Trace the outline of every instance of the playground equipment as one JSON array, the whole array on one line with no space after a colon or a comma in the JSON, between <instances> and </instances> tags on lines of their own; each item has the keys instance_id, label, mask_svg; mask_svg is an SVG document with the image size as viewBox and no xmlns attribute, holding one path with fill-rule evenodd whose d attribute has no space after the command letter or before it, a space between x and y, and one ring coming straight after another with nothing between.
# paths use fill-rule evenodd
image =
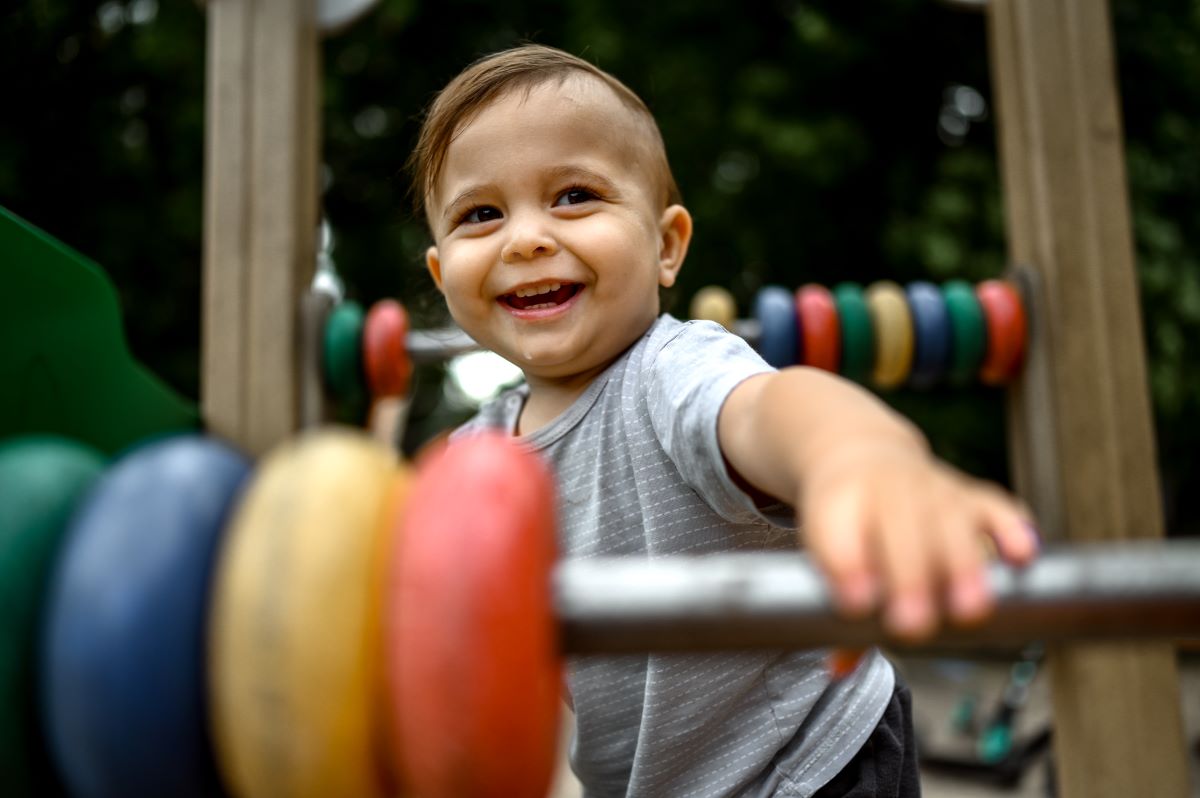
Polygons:
<instances>
[{"instance_id":1,"label":"playground equipment","mask_svg":"<svg viewBox=\"0 0 1200 798\"><path fill-rule=\"evenodd\" d=\"M1124 172L1121 128L1108 6L1095 0L991 0L986 6L1003 179L1010 263L1023 265L1031 289L1026 298L1031 340L1022 374L1010 389L1009 438L1016 490L1030 503L1043 526L1075 542L1163 536ZM316 216L316 36L310 5L302 0L215 3L210 9L210 114L206 230L205 415L217 430L259 452L294 431L302 389L291 343L298 339L293 318L278 309L297 307L311 267ZM1065 796L1183 795L1188 789L1177 664L1170 644L1056 646L1048 655L1055 705L1055 744L1060 793Z\"/></svg>"},{"instance_id":2,"label":"playground equipment","mask_svg":"<svg viewBox=\"0 0 1200 798\"><path fill-rule=\"evenodd\" d=\"M739 321L732 296L722 288L710 286L698 291L691 304L691 317L714 320L750 340L772 366L808 365L872 384L883 391L901 386L927 388L943 383L963 385L974 379L993 386L1004 386L1017 378L1024 360L1028 334L1024 303L1016 286L1009 281L987 280L974 288L957 279L939 288L924 280L903 288L890 281L880 281L865 288L853 283L841 283L832 290L811 283L792 292L780 286L766 286L756 294L753 319Z\"/></svg>"},{"instance_id":3,"label":"playground equipment","mask_svg":"<svg viewBox=\"0 0 1200 798\"><path fill-rule=\"evenodd\" d=\"M555 561L554 494L545 464L504 435L473 437L428 456L413 476L387 447L358 432L342 429L308 432L277 447L252 470L240 454L214 439L180 434L133 448L101 472L96 458L61 441L15 439L0 446L2 486L45 484L49 462L60 489L35 491L53 498L30 504L17 528L0 518L0 539L36 544L50 585L23 590L22 618L0 630L13 662L37 661L37 671L1 675L15 750L36 754L44 728L57 770L72 795L88 796L208 795L220 783L243 797L392 794L397 782L422 797L538 795L545 792L555 763L562 655L877 644L928 652L1009 646L1026 641L1119 640L1196 635L1200 625L1200 544L1060 546L1023 570L994 565L990 577L999 605L978 628L947 627L921 643L891 639L876 620L842 619L816 568L800 553ZM53 783L34 756L3 774L7 786ZM4 562L32 563L7 545ZM12 697L37 695L32 711Z\"/></svg>"},{"instance_id":4,"label":"playground equipment","mask_svg":"<svg viewBox=\"0 0 1200 798\"><path fill-rule=\"evenodd\" d=\"M1123 162L1122 141L1108 6L1093 0L993 0L986 5L1007 213L1009 263L1028 264L1032 289L1028 309L1033 340L1022 376L1011 389L1009 428L1015 483L1045 526L1073 541L1162 536ZM295 411L301 391L288 342L297 340L293 323L276 309L297 306L311 264L316 202L315 35L310 6L301 0L241 1L210 7L210 126L206 269L210 290L206 324L205 414L218 429L258 451L296 428ZM1170 645L1058 647L1048 656L1055 694L1056 751L1062 795L1185 794L1187 773L1176 663ZM246 283L259 287L248 293L238 290Z\"/></svg>"},{"instance_id":5,"label":"playground equipment","mask_svg":"<svg viewBox=\"0 0 1200 798\"><path fill-rule=\"evenodd\" d=\"M887 638L876 622L848 623L835 614L818 573L799 555L554 563L553 493L540 463L499 439L434 460L413 488L388 447L347 432L326 432L276 447L253 474L244 456L212 438L173 436L135 446L102 472L101 457L80 444L59 439L15 438L0 445L0 491L24 512L0 520L1 552L18 600L0 633L13 668L2 684L14 759L0 786L15 792L51 789L60 777L72 793L86 796L205 795L226 781L241 795L388 794L394 774L426 795L535 794L546 786L555 758L559 656L573 654L870 644ZM992 577L1001 608L986 626L945 632L925 647L1007 645L1017 641L1176 635L1200 628L1200 551L1179 546L1052 554L1024 573L998 568ZM404 398L413 359L445 358L472 344L445 331L411 332L402 306L386 299L366 312L350 301L321 314L320 347L305 364L338 400L369 394L376 406ZM832 298L817 311L815 334L808 299L829 292L810 285L787 297L786 325L761 316L734 324L761 346L773 336L805 341L805 355L823 352L822 367L840 368L831 339L842 327ZM15 219L16 251L46 248L57 284L91 283L112 292L96 267ZM119 331L114 307L106 328L84 328L104 340ZM968 372L983 367L986 347L972 345ZM476 551L468 569L453 565L466 544ZM30 290L23 299L36 307L54 292ZM976 299L976 336L985 337L983 303ZM380 729L400 727L398 742L383 743ZM373 752L386 743L392 750L383 768ZM928 335L917 329L913 351L927 349ZM869 317L857 336L885 328ZM861 289L846 284L837 293L861 297ZM954 359L948 344L936 372ZM899 300L914 307L912 286ZM946 323L934 337L950 338Z\"/></svg>"},{"instance_id":6,"label":"playground equipment","mask_svg":"<svg viewBox=\"0 0 1200 798\"><path fill-rule=\"evenodd\" d=\"M1162 536L1134 276L1107 5L1089 0L992 0L987 7L1007 203L1010 261L1023 266L1031 338L1022 372L1011 387L1010 434L1017 489L1031 502L1044 527L1073 541ZM204 417L214 431L259 455L273 449L300 428L305 404L301 326L296 314L315 259L317 140L317 32L314 4L300 0L230 0L210 5L209 121L205 250ZM1062 795L1185 795L1187 776L1177 675L1169 642L1080 646L1055 644L1047 655L1055 694L1055 744ZM325 742L319 736L295 741L269 736L263 754L267 773L287 774L304 756L292 753ZM254 615L260 642L285 641L281 594L266 592ZM274 735L289 726L289 698L260 681L254 693ZM285 667L301 669L306 656L282 645L267 650ZM266 544L259 551L267 573L288 563ZM1030 636L1046 632L1028 618ZM355 735L375 721L351 723ZM331 526L351 514L332 513ZM84 782L95 760L84 760ZM310 673L330 673L321 663Z\"/></svg>"},{"instance_id":7,"label":"playground equipment","mask_svg":"<svg viewBox=\"0 0 1200 798\"><path fill-rule=\"evenodd\" d=\"M1042 525L1072 541L1113 540L1134 535L1158 539L1162 531L1125 180L1109 8L1096 0L992 0L986 5L1011 263L1026 267L1030 290L1026 296L1031 340L1022 374L1010 388L1009 435L1015 487L1032 506ZM210 7L210 126L206 269L209 288L205 332L205 414L216 429L260 452L295 429L301 386L290 344L297 339L294 322L277 309L297 307L313 261L316 198L316 32L304 0L240 1ZM1055 705L1055 745L1062 796L1182 795L1187 793L1187 770L1175 653L1169 644L1055 646L1048 655Z\"/></svg>"},{"instance_id":8,"label":"playground equipment","mask_svg":"<svg viewBox=\"0 0 1200 798\"><path fill-rule=\"evenodd\" d=\"M921 389L945 383L963 385L975 379L999 387L1018 377L1028 343L1024 305L1014 284L992 279L973 288L963 281L950 281L940 289L927 282L914 283L905 290L891 283L878 283L865 289L853 283L843 283L833 290L809 284L793 293L779 286L766 286L757 295L754 318L738 319L732 295L717 286L700 290L691 304L691 318L720 322L757 348L772 366L809 365L888 389L904 384ZM394 299L381 300L366 312L352 299L330 306L314 288L305 298L306 339L321 342L307 347L302 365L307 381L322 381L327 395L337 403L352 405L406 397L414 363L444 362L480 347L461 330L453 326L430 330L409 330L407 311Z\"/></svg>"},{"instance_id":9,"label":"playground equipment","mask_svg":"<svg viewBox=\"0 0 1200 798\"><path fill-rule=\"evenodd\" d=\"M111 455L136 441L168 430L195 429L199 424L199 411L132 358L124 339L116 292L101 267L0 206L0 250L9 262L24 266L5 271L6 290L0 293L0 318L4 319L0 365L0 438L39 432L51 432L72 438Z\"/></svg>"}]
</instances>

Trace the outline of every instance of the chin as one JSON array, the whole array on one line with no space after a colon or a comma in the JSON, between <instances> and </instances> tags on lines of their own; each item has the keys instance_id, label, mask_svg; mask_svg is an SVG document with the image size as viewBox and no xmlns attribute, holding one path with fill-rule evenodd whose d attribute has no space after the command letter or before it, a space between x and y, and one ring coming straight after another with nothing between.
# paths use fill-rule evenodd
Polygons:
<instances>
[{"instance_id":1,"label":"chin","mask_svg":"<svg viewBox=\"0 0 1200 798\"><path fill-rule=\"evenodd\" d=\"M575 371L562 358L536 355L528 358L521 357L513 361L523 370L538 376L551 377L560 377Z\"/></svg>"}]
</instances>

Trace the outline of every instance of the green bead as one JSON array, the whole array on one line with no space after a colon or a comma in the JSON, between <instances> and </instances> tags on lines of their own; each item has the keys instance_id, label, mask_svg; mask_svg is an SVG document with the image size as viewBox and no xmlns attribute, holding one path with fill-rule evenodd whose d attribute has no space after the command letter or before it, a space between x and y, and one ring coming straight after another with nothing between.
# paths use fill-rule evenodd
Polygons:
<instances>
[{"instance_id":1,"label":"green bead","mask_svg":"<svg viewBox=\"0 0 1200 798\"><path fill-rule=\"evenodd\" d=\"M833 295L838 314L841 333L841 375L862 382L867 379L873 367L875 353L873 327L862 289L858 284L846 282L835 286Z\"/></svg>"},{"instance_id":2,"label":"green bead","mask_svg":"<svg viewBox=\"0 0 1200 798\"><path fill-rule=\"evenodd\" d=\"M966 384L974 378L984 359L987 343L986 324L982 308L972 287L964 281L956 280L946 283L942 288L952 327L951 362L948 376L951 383L958 385Z\"/></svg>"},{"instance_id":3,"label":"green bead","mask_svg":"<svg viewBox=\"0 0 1200 798\"><path fill-rule=\"evenodd\" d=\"M364 324L364 311L357 302L347 301L334 308L329 316L324 330L323 351L323 371L325 382L331 396L339 402L355 403L365 393L365 379L362 362L362 339Z\"/></svg>"},{"instance_id":4,"label":"green bead","mask_svg":"<svg viewBox=\"0 0 1200 798\"><path fill-rule=\"evenodd\" d=\"M53 792L54 778L38 729L36 664L39 620L59 543L78 502L102 471L104 463L102 456L91 448L69 440L48 436L12 438L0 445L0 795L29 795Z\"/></svg>"}]
</instances>

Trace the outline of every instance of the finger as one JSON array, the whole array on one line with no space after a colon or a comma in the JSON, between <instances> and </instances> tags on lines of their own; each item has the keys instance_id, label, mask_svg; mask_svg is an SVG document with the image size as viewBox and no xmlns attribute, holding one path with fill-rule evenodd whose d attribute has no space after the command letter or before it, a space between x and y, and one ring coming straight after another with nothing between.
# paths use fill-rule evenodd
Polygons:
<instances>
[{"instance_id":1,"label":"finger","mask_svg":"<svg viewBox=\"0 0 1200 798\"><path fill-rule=\"evenodd\" d=\"M1029 564L1040 550L1040 537L1029 514L1022 506L997 489L987 488L981 500L981 509L984 528L995 543L1001 558L1006 562L1017 565Z\"/></svg>"},{"instance_id":2,"label":"finger","mask_svg":"<svg viewBox=\"0 0 1200 798\"><path fill-rule=\"evenodd\" d=\"M879 587L868 547L868 535L862 510L862 503L849 493L843 493L840 498L836 497L812 501L806 521L806 538L810 552L830 583L835 602L841 611L852 616L862 616L873 610L878 603Z\"/></svg>"},{"instance_id":3,"label":"finger","mask_svg":"<svg viewBox=\"0 0 1200 798\"><path fill-rule=\"evenodd\" d=\"M936 528L938 568L945 591L945 599L950 618L959 623L967 624L979 621L989 613L993 604L993 597L987 580L984 548L979 544L978 515L965 504L952 503L940 514Z\"/></svg>"},{"instance_id":4,"label":"finger","mask_svg":"<svg viewBox=\"0 0 1200 798\"><path fill-rule=\"evenodd\" d=\"M929 522L931 514L923 511L924 504L915 505L909 496L892 496L892 501L881 507L876 523L875 536L881 560L880 564L887 590L884 625L892 634L904 639L918 640L930 636L937 626L937 615L933 599L934 573Z\"/></svg>"}]
</instances>

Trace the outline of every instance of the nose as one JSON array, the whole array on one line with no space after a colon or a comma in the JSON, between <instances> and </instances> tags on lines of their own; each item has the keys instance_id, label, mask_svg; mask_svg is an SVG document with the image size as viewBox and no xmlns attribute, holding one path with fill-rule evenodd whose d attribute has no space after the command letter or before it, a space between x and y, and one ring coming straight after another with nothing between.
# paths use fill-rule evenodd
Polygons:
<instances>
[{"instance_id":1,"label":"nose","mask_svg":"<svg viewBox=\"0 0 1200 798\"><path fill-rule=\"evenodd\" d=\"M542 220L536 214L526 214L510 216L508 227L510 234L503 250L503 261L509 263L553 255L557 250L556 241Z\"/></svg>"}]
</instances>

